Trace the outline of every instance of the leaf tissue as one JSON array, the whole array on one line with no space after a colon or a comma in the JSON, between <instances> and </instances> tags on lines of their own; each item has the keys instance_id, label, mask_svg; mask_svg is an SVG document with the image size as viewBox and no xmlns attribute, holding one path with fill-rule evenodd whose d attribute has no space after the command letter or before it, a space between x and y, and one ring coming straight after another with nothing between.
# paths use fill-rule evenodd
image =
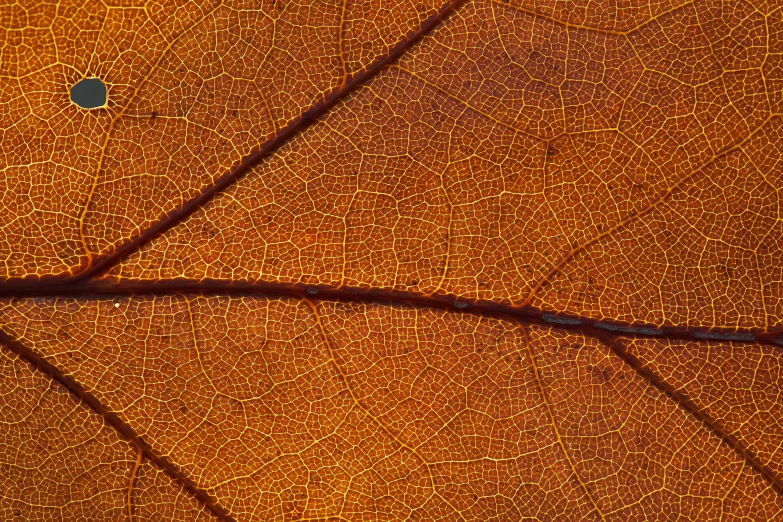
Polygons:
<instances>
[{"instance_id":1,"label":"leaf tissue","mask_svg":"<svg viewBox=\"0 0 783 522\"><path fill-rule=\"evenodd\" d=\"M783 4L776 0L56 0L21 0L0 6L0 512L2 520L423 521L613 520L756 521L783 520Z\"/></svg>"}]
</instances>

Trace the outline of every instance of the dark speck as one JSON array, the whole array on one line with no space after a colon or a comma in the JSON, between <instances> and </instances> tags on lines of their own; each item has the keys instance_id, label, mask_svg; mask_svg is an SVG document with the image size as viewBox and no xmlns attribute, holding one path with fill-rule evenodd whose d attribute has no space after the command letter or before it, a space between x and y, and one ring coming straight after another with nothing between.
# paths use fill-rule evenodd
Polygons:
<instances>
[{"instance_id":1,"label":"dark speck","mask_svg":"<svg viewBox=\"0 0 783 522\"><path fill-rule=\"evenodd\" d=\"M597 323L593 326L600 329L625 333L645 335L660 335L663 333L660 329L648 327L642 327L622 326L605 323Z\"/></svg>"},{"instance_id":2,"label":"dark speck","mask_svg":"<svg viewBox=\"0 0 783 522\"><path fill-rule=\"evenodd\" d=\"M748 333L730 333L708 332L697 332L693 334L694 338L734 341L755 341L755 335Z\"/></svg>"},{"instance_id":3,"label":"dark speck","mask_svg":"<svg viewBox=\"0 0 783 522\"><path fill-rule=\"evenodd\" d=\"M72 101L79 106L85 109L91 109L105 107L107 103L107 89L103 81L97 78L85 78L80 81L71 87L70 92L70 96Z\"/></svg>"},{"instance_id":4,"label":"dark speck","mask_svg":"<svg viewBox=\"0 0 783 522\"><path fill-rule=\"evenodd\" d=\"M553 315L551 314L544 314L542 317L543 320L547 322L559 324L576 325L581 324L581 321L572 318Z\"/></svg>"}]
</instances>

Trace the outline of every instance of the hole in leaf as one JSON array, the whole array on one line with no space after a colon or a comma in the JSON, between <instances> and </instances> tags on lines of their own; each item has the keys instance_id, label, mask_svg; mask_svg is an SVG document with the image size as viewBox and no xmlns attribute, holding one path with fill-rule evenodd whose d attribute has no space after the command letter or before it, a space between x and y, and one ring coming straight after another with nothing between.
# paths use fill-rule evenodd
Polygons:
<instances>
[{"instance_id":1,"label":"hole in leaf","mask_svg":"<svg viewBox=\"0 0 783 522\"><path fill-rule=\"evenodd\" d=\"M107 103L107 88L103 81L97 78L85 78L74 85L70 90L70 96L72 101L79 106L85 109L91 109L105 107Z\"/></svg>"}]
</instances>

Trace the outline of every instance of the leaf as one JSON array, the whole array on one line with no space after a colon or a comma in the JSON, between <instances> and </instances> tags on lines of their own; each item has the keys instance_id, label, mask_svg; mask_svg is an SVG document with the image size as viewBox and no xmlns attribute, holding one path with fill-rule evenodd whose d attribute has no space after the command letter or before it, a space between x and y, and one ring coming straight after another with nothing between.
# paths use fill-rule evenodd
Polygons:
<instances>
[{"instance_id":1,"label":"leaf","mask_svg":"<svg viewBox=\"0 0 783 522\"><path fill-rule=\"evenodd\" d=\"M544 2L482 0L422 3L208 1L162 0L139 6L69 2L4 7L0 72L3 169L0 303L3 435L0 439L0 511L7 519L426 520L778 519L783 512L781 396L783 331L783 221L780 208L783 171L783 6L761 1ZM68 88L87 76L107 82L107 107L85 111L68 100Z\"/></svg>"},{"instance_id":2,"label":"leaf","mask_svg":"<svg viewBox=\"0 0 783 522\"><path fill-rule=\"evenodd\" d=\"M0 451L3 456L3 501L0 509L5 519L28 517L44 519L120 519L130 516L131 510L138 518L149 519L165 516L179 520L200 520L210 518L203 505L151 462L143 460L142 452L105 425L100 415L83 407L65 388L31 368L17 357L4 350L2 360L3 396L0 401L4 422Z\"/></svg>"}]
</instances>

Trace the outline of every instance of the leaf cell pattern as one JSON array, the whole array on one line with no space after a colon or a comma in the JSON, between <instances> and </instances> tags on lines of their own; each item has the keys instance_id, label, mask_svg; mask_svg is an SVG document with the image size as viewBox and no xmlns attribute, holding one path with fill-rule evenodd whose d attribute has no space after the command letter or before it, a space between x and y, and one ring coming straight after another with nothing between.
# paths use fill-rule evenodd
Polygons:
<instances>
[{"instance_id":1,"label":"leaf cell pattern","mask_svg":"<svg viewBox=\"0 0 783 522\"><path fill-rule=\"evenodd\" d=\"M2 350L2 364L3 397L0 401L2 413L2 443L0 447L0 463L3 480L0 488L2 499L0 512L5 520L102 520L133 518L141 520L215 520L190 494L151 463L144 460L138 450L105 425L100 415L86 408L59 384L44 376L7 349Z\"/></svg>"},{"instance_id":2,"label":"leaf cell pattern","mask_svg":"<svg viewBox=\"0 0 783 522\"><path fill-rule=\"evenodd\" d=\"M0 344L0 514L10 520L773 520L783 518L781 352L783 348L783 4L760 0L482 0L426 1L172 0L91 2L30 0L0 7L0 169ZM85 77L100 77L109 87L107 107L84 111L68 100L68 88Z\"/></svg>"}]
</instances>

